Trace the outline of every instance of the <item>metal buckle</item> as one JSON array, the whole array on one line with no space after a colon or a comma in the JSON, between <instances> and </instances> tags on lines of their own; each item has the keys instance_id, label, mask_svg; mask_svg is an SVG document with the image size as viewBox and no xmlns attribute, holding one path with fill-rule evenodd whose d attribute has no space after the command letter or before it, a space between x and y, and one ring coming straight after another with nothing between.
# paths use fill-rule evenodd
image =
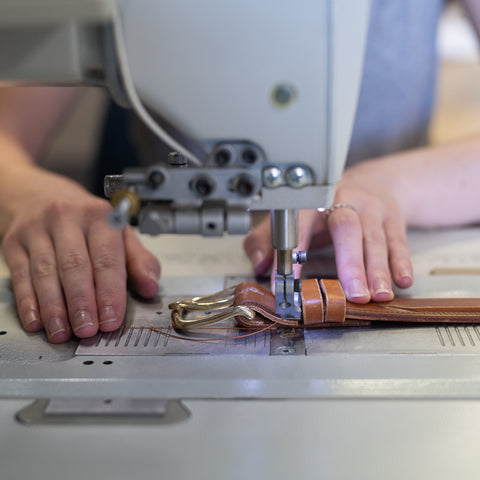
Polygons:
<instances>
[{"instance_id":1,"label":"metal buckle","mask_svg":"<svg viewBox=\"0 0 480 480\"><path fill-rule=\"evenodd\" d=\"M246 306L238 305L234 306L234 293L237 286L233 286L219 292L210 295L180 300L170 304L169 307L172 311L172 322L175 328L184 329L206 325L232 318L239 315L252 319L256 316L255 312ZM207 311L206 315L197 315L193 318L186 318L186 315L191 312L199 312L202 311Z\"/></svg>"}]
</instances>

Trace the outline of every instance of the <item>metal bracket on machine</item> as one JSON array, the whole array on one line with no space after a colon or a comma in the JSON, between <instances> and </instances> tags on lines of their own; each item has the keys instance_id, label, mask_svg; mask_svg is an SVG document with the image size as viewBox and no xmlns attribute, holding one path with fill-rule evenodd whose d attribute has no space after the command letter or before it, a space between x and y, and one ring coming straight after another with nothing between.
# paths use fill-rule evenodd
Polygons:
<instances>
[{"instance_id":1,"label":"metal bracket on machine","mask_svg":"<svg viewBox=\"0 0 480 480\"><path fill-rule=\"evenodd\" d=\"M167 425L176 423L186 420L191 414L179 400L153 399L88 399L66 398L63 399L37 400L16 414L16 418L20 423L28 425L51 424L59 425L66 424L148 424Z\"/></svg>"}]
</instances>

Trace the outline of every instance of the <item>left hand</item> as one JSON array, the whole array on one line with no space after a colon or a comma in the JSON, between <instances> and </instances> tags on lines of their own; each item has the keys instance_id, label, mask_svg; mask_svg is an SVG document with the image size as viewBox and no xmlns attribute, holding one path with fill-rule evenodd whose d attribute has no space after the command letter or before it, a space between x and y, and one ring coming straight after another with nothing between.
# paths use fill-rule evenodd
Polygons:
<instances>
[{"instance_id":1,"label":"left hand","mask_svg":"<svg viewBox=\"0 0 480 480\"><path fill-rule=\"evenodd\" d=\"M374 161L361 164L346 171L338 185L333 205L346 203L355 208L337 208L326 218L325 213L314 210L304 210L299 212L299 250L307 250L311 247L324 243L330 237L335 249L335 254L338 276L348 300L357 303L365 303L369 301L385 301L393 299L392 278L396 285L402 288L408 288L413 283L413 272L407 244L405 219L398 202L384 177L376 174L377 170ZM257 274L265 273L273 262L273 251L270 245L270 225L267 217L246 239L244 245L247 254L251 260Z\"/></svg>"}]
</instances>

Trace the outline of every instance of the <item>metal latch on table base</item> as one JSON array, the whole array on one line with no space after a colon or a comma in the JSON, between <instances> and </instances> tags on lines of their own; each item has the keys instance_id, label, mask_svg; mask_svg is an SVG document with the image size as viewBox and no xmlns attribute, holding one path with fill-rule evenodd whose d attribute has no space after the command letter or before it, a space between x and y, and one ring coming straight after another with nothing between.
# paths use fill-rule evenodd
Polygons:
<instances>
[{"instance_id":1,"label":"metal latch on table base","mask_svg":"<svg viewBox=\"0 0 480 480\"><path fill-rule=\"evenodd\" d=\"M21 423L30 425L47 424L159 424L167 425L181 422L189 417L190 413L179 400L153 399L67 399L37 400L16 414L16 419Z\"/></svg>"}]
</instances>

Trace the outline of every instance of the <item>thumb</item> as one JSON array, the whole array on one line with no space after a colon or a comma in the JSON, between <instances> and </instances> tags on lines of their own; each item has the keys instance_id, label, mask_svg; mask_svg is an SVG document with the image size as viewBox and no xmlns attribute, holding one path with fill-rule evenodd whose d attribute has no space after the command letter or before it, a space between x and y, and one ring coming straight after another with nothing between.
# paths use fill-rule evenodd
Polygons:
<instances>
[{"instance_id":1,"label":"thumb","mask_svg":"<svg viewBox=\"0 0 480 480\"><path fill-rule=\"evenodd\" d=\"M310 246L311 240L315 230L316 226L316 220L318 216L318 212L315 210L300 210L298 214L298 244L296 250L308 252ZM300 278L302 268L302 264L294 264L293 266L294 274L295 278Z\"/></svg>"},{"instance_id":2,"label":"thumb","mask_svg":"<svg viewBox=\"0 0 480 480\"><path fill-rule=\"evenodd\" d=\"M160 265L156 257L143 246L139 238L131 227L127 226L124 233L126 254L126 261L128 277L131 288L138 294L145 298L153 298L158 292L158 282L160 274Z\"/></svg>"},{"instance_id":3,"label":"thumb","mask_svg":"<svg viewBox=\"0 0 480 480\"><path fill-rule=\"evenodd\" d=\"M266 216L250 233L244 240L244 249L254 269L255 275L263 275L269 271L273 261L273 250L271 245L270 224L270 217Z\"/></svg>"}]
</instances>

